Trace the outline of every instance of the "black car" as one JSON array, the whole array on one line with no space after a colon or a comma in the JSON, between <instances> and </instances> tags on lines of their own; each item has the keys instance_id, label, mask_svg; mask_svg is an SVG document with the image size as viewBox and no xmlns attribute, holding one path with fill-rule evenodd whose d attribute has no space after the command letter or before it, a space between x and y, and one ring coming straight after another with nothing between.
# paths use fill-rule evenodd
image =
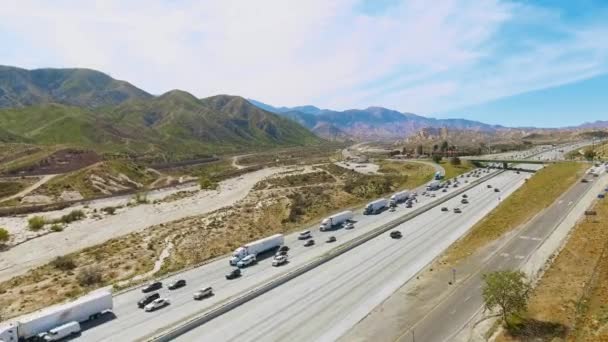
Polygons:
<instances>
[{"instance_id":1,"label":"black car","mask_svg":"<svg viewBox=\"0 0 608 342\"><path fill-rule=\"evenodd\" d=\"M488 188L492 188L492 185L488 184L487 187Z\"/></svg>"},{"instance_id":2,"label":"black car","mask_svg":"<svg viewBox=\"0 0 608 342\"><path fill-rule=\"evenodd\" d=\"M391 231L390 236L391 238L396 239L400 239L402 237L402 233L400 231L394 230L395 231Z\"/></svg>"},{"instance_id":3,"label":"black car","mask_svg":"<svg viewBox=\"0 0 608 342\"><path fill-rule=\"evenodd\" d=\"M441 211L446 212L448 211L448 208L447 207L443 207L442 206Z\"/></svg>"},{"instance_id":4,"label":"black car","mask_svg":"<svg viewBox=\"0 0 608 342\"><path fill-rule=\"evenodd\" d=\"M148 284L142 288L142 292L146 293L149 292L162 288L162 282L155 282Z\"/></svg>"},{"instance_id":5,"label":"black car","mask_svg":"<svg viewBox=\"0 0 608 342\"><path fill-rule=\"evenodd\" d=\"M278 256L284 255L288 255L288 252L285 250L278 250L275 255L275 257Z\"/></svg>"},{"instance_id":6,"label":"black car","mask_svg":"<svg viewBox=\"0 0 608 342\"><path fill-rule=\"evenodd\" d=\"M461 201L462 204L468 204L469 203L467 199L465 198L464 197Z\"/></svg>"},{"instance_id":7,"label":"black car","mask_svg":"<svg viewBox=\"0 0 608 342\"><path fill-rule=\"evenodd\" d=\"M336 240L335 236L330 236L326 242L331 243L331 242L335 242Z\"/></svg>"},{"instance_id":8,"label":"black car","mask_svg":"<svg viewBox=\"0 0 608 342\"><path fill-rule=\"evenodd\" d=\"M286 252L289 251L289 247L285 245L281 246L278 250L278 252L284 252L282 251Z\"/></svg>"},{"instance_id":9,"label":"black car","mask_svg":"<svg viewBox=\"0 0 608 342\"><path fill-rule=\"evenodd\" d=\"M464 198L468 198L468 195L467 194L463 194L462 197Z\"/></svg>"},{"instance_id":10,"label":"black car","mask_svg":"<svg viewBox=\"0 0 608 342\"><path fill-rule=\"evenodd\" d=\"M160 296L158 292L157 292L147 295L137 302L139 308L143 308L144 307L148 304L157 299L161 297Z\"/></svg>"},{"instance_id":11,"label":"black car","mask_svg":"<svg viewBox=\"0 0 608 342\"><path fill-rule=\"evenodd\" d=\"M309 240L308 239L304 245L306 247L313 246L315 243L316 242L312 239Z\"/></svg>"},{"instance_id":12,"label":"black car","mask_svg":"<svg viewBox=\"0 0 608 342\"><path fill-rule=\"evenodd\" d=\"M176 281L171 283L168 285L168 289L172 290L180 288L185 286L186 285L186 281L184 279L180 279Z\"/></svg>"},{"instance_id":13,"label":"black car","mask_svg":"<svg viewBox=\"0 0 608 342\"><path fill-rule=\"evenodd\" d=\"M498 188L494 188L494 192L499 192L500 190Z\"/></svg>"},{"instance_id":14,"label":"black car","mask_svg":"<svg viewBox=\"0 0 608 342\"><path fill-rule=\"evenodd\" d=\"M454 213L462 213L461 209L459 208L454 208Z\"/></svg>"},{"instance_id":15,"label":"black car","mask_svg":"<svg viewBox=\"0 0 608 342\"><path fill-rule=\"evenodd\" d=\"M229 273L225 276L228 280L237 278L241 276L241 271L239 268L235 268Z\"/></svg>"}]
</instances>

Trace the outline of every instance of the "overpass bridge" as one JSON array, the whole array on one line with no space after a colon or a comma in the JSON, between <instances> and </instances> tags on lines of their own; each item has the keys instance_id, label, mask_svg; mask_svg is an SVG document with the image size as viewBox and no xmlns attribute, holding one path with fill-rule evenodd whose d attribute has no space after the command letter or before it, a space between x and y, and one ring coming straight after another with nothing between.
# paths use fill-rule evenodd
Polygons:
<instances>
[{"instance_id":1,"label":"overpass bridge","mask_svg":"<svg viewBox=\"0 0 608 342\"><path fill-rule=\"evenodd\" d=\"M516 160L514 159L491 159L467 158L467 160L471 162L486 163L502 163L504 169L507 169L509 166L509 164L542 164L555 163L560 161L535 160L529 159Z\"/></svg>"}]
</instances>

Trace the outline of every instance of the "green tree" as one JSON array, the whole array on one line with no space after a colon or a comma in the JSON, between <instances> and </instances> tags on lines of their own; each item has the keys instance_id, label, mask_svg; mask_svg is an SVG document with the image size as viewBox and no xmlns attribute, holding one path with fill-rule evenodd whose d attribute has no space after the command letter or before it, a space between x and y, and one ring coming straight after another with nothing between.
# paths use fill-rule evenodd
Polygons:
<instances>
[{"instance_id":1,"label":"green tree","mask_svg":"<svg viewBox=\"0 0 608 342\"><path fill-rule=\"evenodd\" d=\"M442 156L438 154L433 154L432 156L432 160L436 163L438 163L442 160Z\"/></svg>"},{"instance_id":2,"label":"green tree","mask_svg":"<svg viewBox=\"0 0 608 342\"><path fill-rule=\"evenodd\" d=\"M439 150L439 146L438 144L434 144L433 147L433 152L437 152L438 148Z\"/></svg>"},{"instance_id":3,"label":"green tree","mask_svg":"<svg viewBox=\"0 0 608 342\"><path fill-rule=\"evenodd\" d=\"M28 226L30 230L37 231L44 227L44 226L46 223L45 219L43 217L39 216L34 216L28 219Z\"/></svg>"},{"instance_id":4,"label":"green tree","mask_svg":"<svg viewBox=\"0 0 608 342\"><path fill-rule=\"evenodd\" d=\"M422 155L423 153L423 146L421 145L417 145L416 148L415 153L416 151L416 155Z\"/></svg>"},{"instance_id":5,"label":"green tree","mask_svg":"<svg viewBox=\"0 0 608 342\"><path fill-rule=\"evenodd\" d=\"M449 144L447 141L443 141L440 146L440 149L442 153L444 153L448 150Z\"/></svg>"},{"instance_id":6,"label":"green tree","mask_svg":"<svg viewBox=\"0 0 608 342\"><path fill-rule=\"evenodd\" d=\"M9 241L10 235L7 229L0 227L0 244L3 244Z\"/></svg>"},{"instance_id":7,"label":"green tree","mask_svg":"<svg viewBox=\"0 0 608 342\"><path fill-rule=\"evenodd\" d=\"M527 304L527 300L529 295L530 285L524 273L520 271L497 271L489 273L483 275L484 284L482 292L486 310L491 310L499 306L503 323L508 325L508 318L515 314L526 312Z\"/></svg>"}]
</instances>

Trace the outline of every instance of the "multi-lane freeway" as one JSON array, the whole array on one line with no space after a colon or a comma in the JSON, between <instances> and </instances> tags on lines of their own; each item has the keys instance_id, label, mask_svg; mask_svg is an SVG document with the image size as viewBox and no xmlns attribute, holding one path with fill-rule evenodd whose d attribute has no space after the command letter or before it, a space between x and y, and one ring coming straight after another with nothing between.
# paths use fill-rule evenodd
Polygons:
<instances>
[{"instance_id":1,"label":"multi-lane freeway","mask_svg":"<svg viewBox=\"0 0 608 342\"><path fill-rule=\"evenodd\" d=\"M457 197L396 227L404 234L402 239L391 239L388 234L384 234L280 286L179 337L179 341L241 341L280 341L288 339L295 341L323 341L336 339L438 255L499 203L499 197L504 197L516 190L528 175L507 171L467 191L469 204L460 204L461 198ZM461 214L453 213L455 206L463 209ZM385 213L374 217L378 219L395 213ZM440 209L444 206L448 208L447 213ZM492 188L500 188L500 192L496 192ZM487 188L488 183L494 187Z\"/></svg>"},{"instance_id":2,"label":"multi-lane freeway","mask_svg":"<svg viewBox=\"0 0 608 342\"><path fill-rule=\"evenodd\" d=\"M425 204L441 198L453 192L455 188L450 188L446 193L435 191L435 197L418 196L418 202L410 209L400 206L396 212L387 212L377 215L362 215L359 211L355 216L355 229L349 230L342 229L320 233L317 226L309 227L317 244L312 247L304 247L302 241L297 240L297 233L286 235L286 244L291 247L289 264L279 267L271 267L271 258L260 261L257 265L244 269L242 278L227 281L224 276L232 269L228 262L228 257L224 257L197 268L177 274L162 281L166 284L177 279L185 279L188 285L178 290L171 291L164 288L160 291L161 296L169 297L172 303L163 309L150 313L138 308L136 303L144 296L138 288L115 296L114 301L114 317L108 315L101 320L93 321L88 325L83 326L84 330L80 338L88 341L144 339L159 331L183 321L243 292L296 268L324 254L339 244L344 243L408 213ZM196 301L191 297L194 291L211 285L215 292L214 296L202 301ZM337 238L337 243L324 243L330 234ZM473 182L476 178L470 177L467 181ZM463 179L461 187L466 185Z\"/></svg>"}]
</instances>

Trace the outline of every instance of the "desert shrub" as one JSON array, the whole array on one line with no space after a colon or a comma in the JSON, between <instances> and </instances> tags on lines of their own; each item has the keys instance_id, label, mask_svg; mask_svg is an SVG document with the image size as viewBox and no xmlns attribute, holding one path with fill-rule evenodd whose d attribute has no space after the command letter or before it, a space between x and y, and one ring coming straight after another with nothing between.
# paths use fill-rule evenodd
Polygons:
<instances>
[{"instance_id":1,"label":"desert shrub","mask_svg":"<svg viewBox=\"0 0 608 342\"><path fill-rule=\"evenodd\" d=\"M30 230L37 231L43 228L46 223L45 219L43 217L39 216L34 216L28 219L28 226Z\"/></svg>"},{"instance_id":2,"label":"desert shrub","mask_svg":"<svg viewBox=\"0 0 608 342\"><path fill-rule=\"evenodd\" d=\"M77 276L78 283L82 286L89 286L101 283L102 281L102 273L100 268L96 266L88 266L81 269Z\"/></svg>"},{"instance_id":3,"label":"desert shrub","mask_svg":"<svg viewBox=\"0 0 608 342\"><path fill-rule=\"evenodd\" d=\"M65 271L74 270L72 269L76 268L76 264L74 260L71 256L67 255L65 256L59 256L54 259L51 263L51 265L55 268Z\"/></svg>"},{"instance_id":4,"label":"desert shrub","mask_svg":"<svg viewBox=\"0 0 608 342\"><path fill-rule=\"evenodd\" d=\"M8 241L10 237L10 235L7 229L3 228L0 227L0 244L2 244Z\"/></svg>"},{"instance_id":5,"label":"desert shrub","mask_svg":"<svg viewBox=\"0 0 608 342\"><path fill-rule=\"evenodd\" d=\"M59 224L53 224L50 229L52 230L50 231L57 232L61 232L63 230L63 226Z\"/></svg>"}]
</instances>

